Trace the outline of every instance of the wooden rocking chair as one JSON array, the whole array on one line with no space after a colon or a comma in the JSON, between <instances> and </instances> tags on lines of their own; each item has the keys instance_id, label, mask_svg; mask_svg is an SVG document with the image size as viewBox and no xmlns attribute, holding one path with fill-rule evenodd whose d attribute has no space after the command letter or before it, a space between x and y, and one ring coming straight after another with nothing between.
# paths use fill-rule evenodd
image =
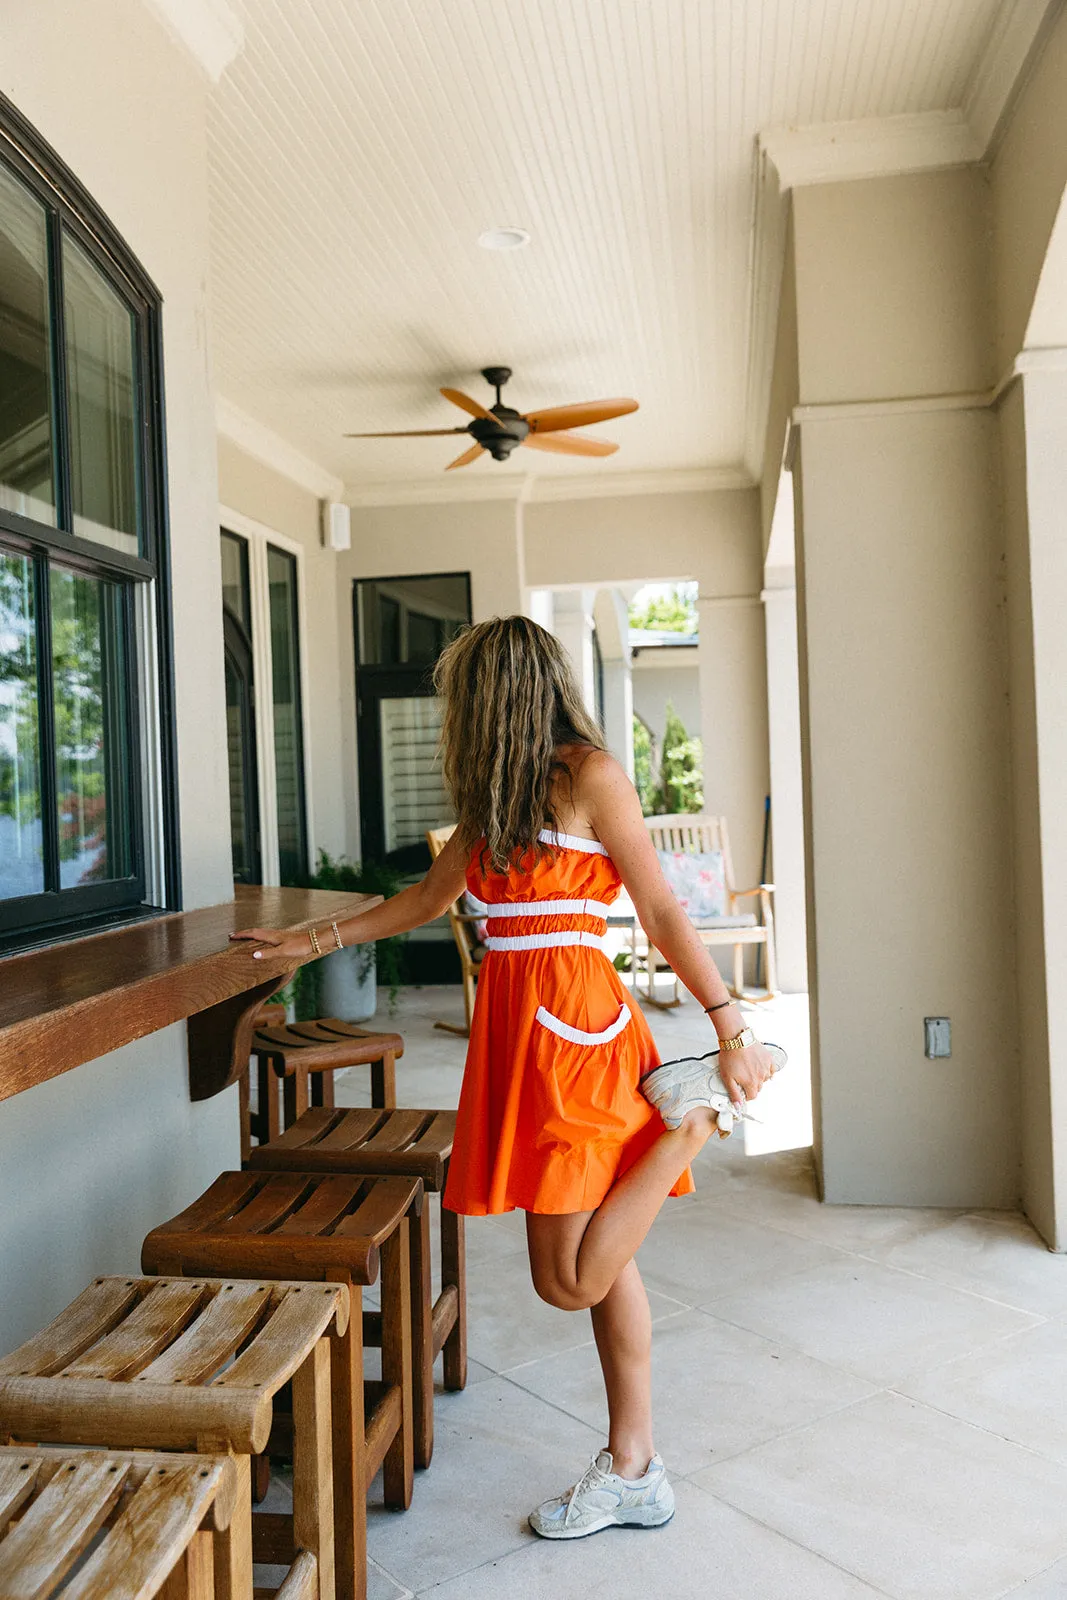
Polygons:
<instances>
[{"instance_id":1,"label":"wooden rocking chair","mask_svg":"<svg viewBox=\"0 0 1067 1600\"><path fill-rule=\"evenodd\" d=\"M448 914L450 926L460 958L466 1019L465 1027L443 1021L434 1022L435 1028L469 1037L472 1018L479 967L485 948L478 939L475 930L475 925L485 918L465 911L462 896L449 907ZM426 838L432 859L437 859L454 832L455 824L426 831Z\"/></svg>"},{"instance_id":2,"label":"wooden rocking chair","mask_svg":"<svg viewBox=\"0 0 1067 1600\"><path fill-rule=\"evenodd\" d=\"M722 917L694 920L694 927L705 946L733 946L733 982L727 986L738 999L766 1002L778 993L772 900L774 885L767 883L744 889L735 888L726 818L700 814L671 814L646 817L646 824L656 850L691 853L722 852L728 912ZM668 964L649 939L647 954L648 993L644 997L652 1004L664 1009L680 1004L678 981L675 975L673 1001L666 1002L655 997L655 972ZM747 945L765 948L766 990L745 988L744 955ZM760 910L760 915L738 913L738 901L756 897Z\"/></svg>"}]
</instances>

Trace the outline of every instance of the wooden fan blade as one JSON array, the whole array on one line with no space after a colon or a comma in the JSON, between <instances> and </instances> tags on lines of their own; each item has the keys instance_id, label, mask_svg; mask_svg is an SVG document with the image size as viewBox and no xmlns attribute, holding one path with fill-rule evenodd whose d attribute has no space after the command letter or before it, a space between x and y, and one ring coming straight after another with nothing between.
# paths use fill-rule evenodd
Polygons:
<instances>
[{"instance_id":1,"label":"wooden fan blade","mask_svg":"<svg viewBox=\"0 0 1067 1600\"><path fill-rule=\"evenodd\" d=\"M452 403L473 416L495 422L499 421L491 411L479 402L460 391L450 388L441 388L439 392Z\"/></svg>"},{"instance_id":2,"label":"wooden fan blade","mask_svg":"<svg viewBox=\"0 0 1067 1600\"><path fill-rule=\"evenodd\" d=\"M533 432L540 434L593 424L636 411L640 407L635 399L619 398L555 407L525 414L525 419Z\"/></svg>"},{"instance_id":3,"label":"wooden fan blade","mask_svg":"<svg viewBox=\"0 0 1067 1600\"><path fill-rule=\"evenodd\" d=\"M601 457L611 455L619 449L619 444L602 439L586 438L575 434L560 432L543 436L531 434L523 442L524 446L548 452L591 457Z\"/></svg>"},{"instance_id":4,"label":"wooden fan blade","mask_svg":"<svg viewBox=\"0 0 1067 1600\"><path fill-rule=\"evenodd\" d=\"M352 438L388 438L437 436L461 434L467 431L465 427L450 428L429 430L405 430L394 432L348 433L343 437Z\"/></svg>"},{"instance_id":5,"label":"wooden fan blade","mask_svg":"<svg viewBox=\"0 0 1067 1600\"><path fill-rule=\"evenodd\" d=\"M484 453L482 445L476 444L449 463L445 470L451 470L462 467L471 463Z\"/></svg>"}]
</instances>

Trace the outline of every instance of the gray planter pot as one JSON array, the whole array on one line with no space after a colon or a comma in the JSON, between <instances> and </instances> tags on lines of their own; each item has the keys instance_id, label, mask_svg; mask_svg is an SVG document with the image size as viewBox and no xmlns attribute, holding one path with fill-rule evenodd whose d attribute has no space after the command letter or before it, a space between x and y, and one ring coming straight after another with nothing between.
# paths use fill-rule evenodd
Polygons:
<instances>
[{"instance_id":1,"label":"gray planter pot","mask_svg":"<svg viewBox=\"0 0 1067 1600\"><path fill-rule=\"evenodd\" d=\"M336 951L315 964L317 983L317 1014L354 1022L364 1022L373 1017L377 1009L377 994L375 948L372 944Z\"/></svg>"}]
</instances>

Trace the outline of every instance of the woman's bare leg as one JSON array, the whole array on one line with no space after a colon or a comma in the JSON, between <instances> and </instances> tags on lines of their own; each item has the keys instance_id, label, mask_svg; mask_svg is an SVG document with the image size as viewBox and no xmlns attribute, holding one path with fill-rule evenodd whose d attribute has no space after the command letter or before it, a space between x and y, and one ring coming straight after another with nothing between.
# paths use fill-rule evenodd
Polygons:
<instances>
[{"instance_id":1,"label":"woman's bare leg","mask_svg":"<svg viewBox=\"0 0 1067 1600\"><path fill-rule=\"evenodd\" d=\"M604 1299L590 1310L607 1396L609 1419L608 1448L613 1457L613 1470L624 1478L635 1479L643 1475L654 1452L651 1407L651 1316L647 1296L635 1261L631 1260L622 1270Z\"/></svg>"},{"instance_id":2,"label":"woman's bare leg","mask_svg":"<svg viewBox=\"0 0 1067 1600\"><path fill-rule=\"evenodd\" d=\"M575 1310L596 1306L606 1297L625 1266L632 1260L672 1187L717 1127L713 1110L701 1107L691 1111L677 1130L665 1131L612 1188L596 1211L553 1216L527 1212L527 1239L534 1286L543 1299L564 1309Z\"/></svg>"}]
</instances>

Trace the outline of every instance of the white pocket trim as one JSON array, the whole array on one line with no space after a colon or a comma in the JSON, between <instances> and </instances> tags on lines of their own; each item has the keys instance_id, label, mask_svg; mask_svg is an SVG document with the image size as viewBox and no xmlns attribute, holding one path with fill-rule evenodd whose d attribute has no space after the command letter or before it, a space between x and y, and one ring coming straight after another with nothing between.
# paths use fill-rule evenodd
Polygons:
<instances>
[{"instance_id":1,"label":"white pocket trim","mask_svg":"<svg viewBox=\"0 0 1067 1600\"><path fill-rule=\"evenodd\" d=\"M627 1005L623 1004L615 1021L607 1028L599 1032L589 1032L575 1028L556 1017L543 1006L539 1006L536 1015L536 1020L544 1027L558 1036L572 1043L585 1046L596 1046L606 1044L615 1038L624 1030L631 1020L631 1011Z\"/></svg>"}]
</instances>

